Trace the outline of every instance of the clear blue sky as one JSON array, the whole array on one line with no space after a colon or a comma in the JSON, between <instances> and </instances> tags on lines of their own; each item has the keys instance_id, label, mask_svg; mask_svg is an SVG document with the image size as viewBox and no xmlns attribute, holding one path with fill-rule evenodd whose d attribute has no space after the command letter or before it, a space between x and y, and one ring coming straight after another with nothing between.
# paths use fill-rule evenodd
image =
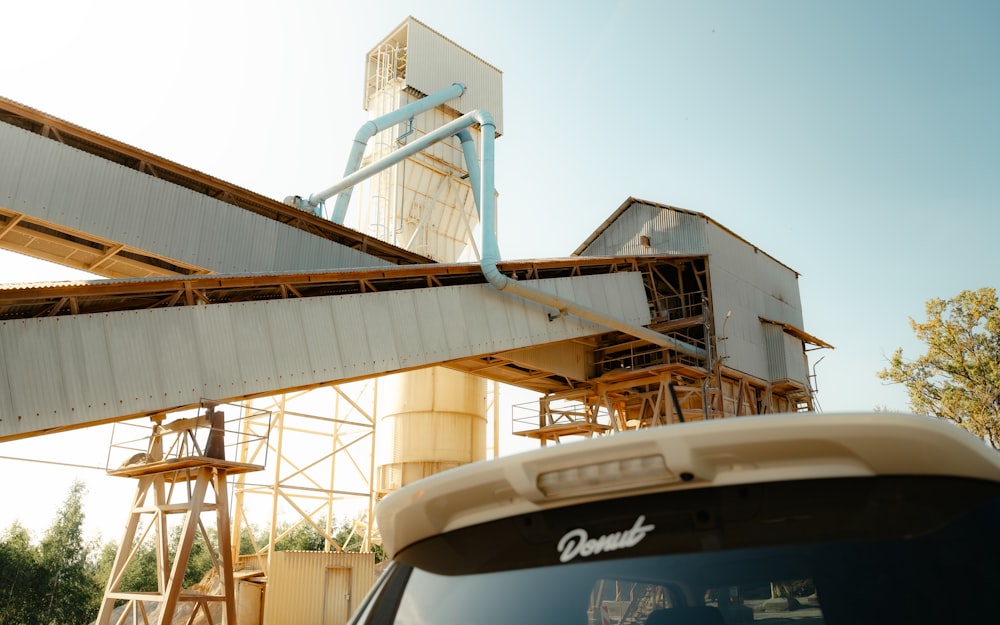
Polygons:
<instances>
[{"instance_id":1,"label":"clear blue sky","mask_svg":"<svg viewBox=\"0 0 1000 625\"><path fill-rule=\"evenodd\" d=\"M1000 223L1000 3L991 1L926 2L922 1L534 2L289 2L33 2L3 8L5 61L0 70L1 95L273 198L319 191L339 179L353 135L366 118L361 106L364 53L410 14L504 71L504 131L497 148L501 251L506 259L567 256L629 196L703 212L799 272L805 330L836 346L817 367L820 406L825 410L908 409L905 391L882 385L875 375L897 346L917 355L907 317L922 318L925 300L999 283L996 244ZM35 279L26 267L7 254L0 256L0 282Z\"/></svg>"}]
</instances>

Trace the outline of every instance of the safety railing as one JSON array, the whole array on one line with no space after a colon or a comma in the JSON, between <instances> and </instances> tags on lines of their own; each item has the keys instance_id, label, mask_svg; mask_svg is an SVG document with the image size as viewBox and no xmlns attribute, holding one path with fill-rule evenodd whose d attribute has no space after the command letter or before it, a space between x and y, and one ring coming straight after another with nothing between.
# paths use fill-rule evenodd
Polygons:
<instances>
[{"instance_id":1,"label":"safety railing","mask_svg":"<svg viewBox=\"0 0 1000 625\"><path fill-rule=\"evenodd\" d=\"M203 400L198 410L151 417L148 421L129 421L114 424L106 467L109 472L153 465L164 466L184 460L205 460L238 463L248 457L254 457L253 453L245 453L252 448L263 448L263 456L257 455L254 461L266 463L271 415L268 411L238 404L230 404Z\"/></svg>"}]
</instances>

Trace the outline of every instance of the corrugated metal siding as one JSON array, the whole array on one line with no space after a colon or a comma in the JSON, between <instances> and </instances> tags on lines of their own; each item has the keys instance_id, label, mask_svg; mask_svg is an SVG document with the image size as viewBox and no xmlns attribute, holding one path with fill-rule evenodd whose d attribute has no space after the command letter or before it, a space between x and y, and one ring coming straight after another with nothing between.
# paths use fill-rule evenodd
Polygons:
<instances>
[{"instance_id":1,"label":"corrugated metal siding","mask_svg":"<svg viewBox=\"0 0 1000 625\"><path fill-rule=\"evenodd\" d=\"M702 255L707 253L706 220L698 216L635 202L588 246L583 256L641 255L655 253L669 253ZM649 237L650 247L641 245L641 236Z\"/></svg>"},{"instance_id":2,"label":"corrugated metal siding","mask_svg":"<svg viewBox=\"0 0 1000 625\"><path fill-rule=\"evenodd\" d=\"M285 625L291 623L298 625L343 625L347 621L333 622L324 618L324 614L334 614L338 612L335 608L341 607L340 613L350 616L375 582L375 567L374 554L280 551L270 555L268 579L264 604L263 625ZM337 575L331 580L328 573L332 571L349 570L349 575ZM348 602L343 606L331 606L329 602Z\"/></svg>"},{"instance_id":3,"label":"corrugated metal siding","mask_svg":"<svg viewBox=\"0 0 1000 625\"><path fill-rule=\"evenodd\" d=\"M728 358L726 364L734 369L765 379L772 379L759 317L763 317L802 327L802 313L796 273L758 249L713 223L706 223L713 306L717 333L725 326L725 354ZM725 320L726 311L732 311L730 318Z\"/></svg>"},{"instance_id":4,"label":"corrugated metal siding","mask_svg":"<svg viewBox=\"0 0 1000 625\"><path fill-rule=\"evenodd\" d=\"M770 381L775 381L788 379L807 384L808 378L802 341L787 333L778 325L762 322L761 326L765 339Z\"/></svg>"},{"instance_id":5,"label":"corrugated metal siding","mask_svg":"<svg viewBox=\"0 0 1000 625\"><path fill-rule=\"evenodd\" d=\"M803 349L804 347L802 341L786 333L784 335L784 353L785 357L787 378L806 384L808 383L808 371Z\"/></svg>"},{"instance_id":6,"label":"corrugated metal siding","mask_svg":"<svg viewBox=\"0 0 1000 625\"><path fill-rule=\"evenodd\" d=\"M0 436L7 437L44 429L103 420L197 403L202 398L223 399L276 392L291 387L383 373L410 367L582 337L602 332L601 327L568 315L550 322L541 306L499 292L486 284L293 300L277 300L8 321L0 321L0 358L5 375L0 381L0 396L9 398L0 417ZM634 272L525 282L551 293L562 293L597 310L640 325L650 321L641 277Z\"/></svg>"},{"instance_id":7,"label":"corrugated metal siding","mask_svg":"<svg viewBox=\"0 0 1000 625\"><path fill-rule=\"evenodd\" d=\"M6 124L0 122L0 204L27 215L145 250L155 254L222 273L260 272L343 267L372 267L389 265L386 261L250 212Z\"/></svg>"},{"instance_id":8,"label":"corrugated metal siding","mask_svg":"<svg viewBox=\"0 0 1000 625\"><path fill-rule=\"evenodd\" d=\"M449 105L463 113L479 109L487 111L494 117L498 134L503 132L502 87L502 72L418 21L411 18L405 22L408 28L407 41L407 51L406 84L425 94L431 94L446 88L457 82L464 84L467 88L463 96Z\"/></svg>"},{"instance_id":9,"label":"corrugated metal siding","mask_svg":"<svg viewBox=\"0 0 1000 625\"><path fill-rule=\"evenodd\" d=\"M773 324L763 323L761 329L765 338L766 352L768 363L768 375L767 379L771 381L781 380L788 377L787 357L785 351L785 335L781 327Z\"/></svg>"},{"instance_id":10,"label":"corrugated metal siding","mask_svg":"<svg viewBox=\"0 0 1000 625\"><path fill-rule=\"evenodd\" d=\"M725 269L725 265L717 256L713 256L709 263L713 295L713 309L716 317L715 330L717 337L726 339L719 342L720 356L725 357L726 366L764 380L768 379L769 373L764 338L761 328L758 295L752 285L730 270ZM731 311L730 317L726 320L726 311Z\"/></svg>"}]
</instances>

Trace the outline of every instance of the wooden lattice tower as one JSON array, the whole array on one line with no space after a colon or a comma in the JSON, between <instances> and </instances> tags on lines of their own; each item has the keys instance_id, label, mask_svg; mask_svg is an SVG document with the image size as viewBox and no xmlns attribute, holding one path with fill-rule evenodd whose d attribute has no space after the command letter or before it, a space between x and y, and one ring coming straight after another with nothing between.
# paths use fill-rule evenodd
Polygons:
<instances>
[{"instance_id":1,"label":"wooden lattice tower","mask_svg":"<svg viewBox=\"0 0 1000 625\"><path fill-rule=\"evenodd\" d=\"M235 586L227 478L231 475L260 470L264 466L226 460L227 449L243 442L246 434L226 423L224 413L206 401L197 416L164 423L164 415L155 416L150 436L112 445L112 449L135 451L139 440L146 441L145 451L139 451L126 459L119 468L108 470L111 475L135 478L138 482L126 525L108 581L96 624L103 625L129 623L145 625L175 623L179 617L187 624L198 622L236 624ZM156 548L157 586L155 591L129 592L122 590L122 581L145 541L151 539ZM183 584L193 546L198 538L204 541L218 577L221 590L197 586L185 589ZM179 534L171 540L169 519L182 515ZM216 533L214 541L202 516L212 514ZM241 441L230 445L226 444L226 432L234 433ZM116 603L122 602L126 608L112 621Z\"/></svg>"}]
</instances>

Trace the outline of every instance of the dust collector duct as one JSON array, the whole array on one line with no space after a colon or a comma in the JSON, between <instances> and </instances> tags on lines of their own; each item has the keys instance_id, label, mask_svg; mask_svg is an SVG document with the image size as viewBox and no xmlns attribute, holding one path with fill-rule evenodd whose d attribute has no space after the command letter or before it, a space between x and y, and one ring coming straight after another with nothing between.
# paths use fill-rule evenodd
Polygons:
<instances>
[{"instance_id":1,"label":"dust collector duct","mask_svg":"<svg viewBox=\"0 0 1000 625\"><path fill-rule=\"evenodd\" d=\"M450 87L420 99L385 115L369 121L362 125L356 134L344 173L345 178L357 171L360 167L368 142L378 133L398 123L411 119L416 115L430 110L455 98L462 96L466 87L460 83L453 83ZM331 220L335 223L343 224L352 192L353 187L348 187L338 194ZM309 204L315 209L330 196L324 197L318 195L309 197Z\"/></svg>"},{"instance_id":2,"label":"dust collector duct","mask_svg":"<svg viewBox=\"0 0 1000 625\"><path fill-rule=\"evenodd\" d=\"M474 190L475 179L479 177L479 187L476 200L482 226L483 252L480 264L484 277L496 288L557 310L559 315L549 315L553 318L563 314L570 314L644 340L650 343L698 357L705 357L705 350L679 341L644 327L631 324L581 305L522 284L502 274L497 267L500 258L497 240L494 168L495 164L495 122L488 112L477 110L465 114L399 149L388 156L350 174L333 186L310 197L310 204L315 198L317 204L341 192L448 137L457 135L477 122L481 128L481 143L477 177L474 173L476 158L468 158L471 151L471 137L461 140Z\"/></svg>"},{"instance_id":3,"label":"dust collector duct","mask_svg":"<svg viewBox=\"0 0 1000 625\"><path fill-rule=\"evenodd\" d=\"M692 355L702 357L706 354L703 349L692 346L644 327L629 324L621 320L517 282L501 273L496 266L500 259L496 229L494 183L495 125L488 113L476 111L481 128L480 166L481 172L480 192L477 196L483 233L481 266L484 276L496 288L556 309L561 314L570 314L594 322L664 347L671 348Z\"/></svg>"}]
</instances>

